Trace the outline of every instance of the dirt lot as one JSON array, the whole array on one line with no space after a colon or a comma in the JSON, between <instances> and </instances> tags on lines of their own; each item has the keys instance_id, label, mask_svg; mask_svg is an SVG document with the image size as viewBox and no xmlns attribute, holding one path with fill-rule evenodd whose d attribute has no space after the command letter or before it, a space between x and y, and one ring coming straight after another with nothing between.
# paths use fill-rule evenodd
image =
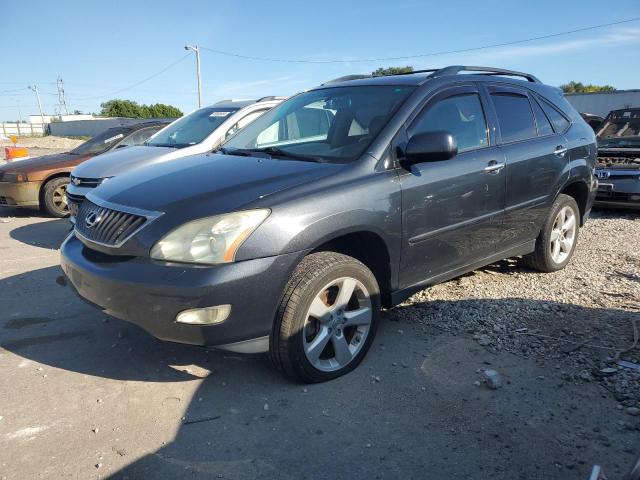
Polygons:
<instances>
[{"instance_id":1,"label":"dirt lot","mask_svg":"<svg viewBox=\"0 0 640 480\"><path fill-rule=\"evenodd\" d=\"M46 155L68 151L74 148L86 140L81 140L62 137L50 136L44 137L19 137L16 145L28 148L31 157ZM0 140L0 164L5 161L5 154L4 147L13 145L10 141L4 141Z\"/></svg>"},{"instance_id":2,"label":"dirt lot","mask_svg":"<svg viewBox=\"0 0 640 480\"><path fill-rule=\"evenodd\" d=\"M504 262L419 293L403 305L385 314L375 343L362 365L355 372L330 383L308 386L291 383L272 370L265 355L242 356L159 342L137 327L101 314L75 297L68 287L57 286L58 246L69 228L64 220L53 220L23 212L0 210L0 471L0 478L184 478L277 479L395 478L587 479L591 464L600 463L610 478L620 478L640 451L640 372L617 365L616 360L640 361L640 347L623 353L634 344L634 325L640 321L640 216L613 212L600 213L582 230L577 255L566 271L543 275L525 269L516 262ZM484 382L483 369L497 370L504 386L493 391Z\"/></svg>"}]
</instances>

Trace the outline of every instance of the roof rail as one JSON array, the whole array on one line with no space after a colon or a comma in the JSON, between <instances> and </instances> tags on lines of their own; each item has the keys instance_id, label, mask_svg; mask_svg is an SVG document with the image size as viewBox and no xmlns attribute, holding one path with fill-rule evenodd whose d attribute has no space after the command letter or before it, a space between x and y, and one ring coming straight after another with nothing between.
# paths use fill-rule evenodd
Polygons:
<instances>
[{"instance_id":1,"label":"roof rail","mask_svg":"<svg viewBox=\"0 0 640 480\"><path fill-rule=\"evenodd\" d=\"M541 81L536 77L534 75L522 72L504 69L490 67L472 66L448 66L435 71L429 78L434 78L449 75L455 75L464 71L471 72L475 72L486 75L499 75L521 77L526 79L527 81L535 83L541 83Z\"/></svg>"}]
</instances>

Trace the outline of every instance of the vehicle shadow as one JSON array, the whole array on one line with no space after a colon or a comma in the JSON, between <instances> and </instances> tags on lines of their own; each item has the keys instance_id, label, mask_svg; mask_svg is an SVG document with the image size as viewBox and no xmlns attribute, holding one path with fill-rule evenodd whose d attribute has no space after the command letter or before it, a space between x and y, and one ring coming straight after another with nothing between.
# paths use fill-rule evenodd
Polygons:
<instances>
[{"instance_id":1,"label":"vehicle shadow","mask_svg":"<svg viewBox=\"0 0 640 480\"><path fill-rule=\"evenodd\" d=\"M33 222L13 229L9 232L10 237L20 242L27 244L55 250L59 248L62 242L73 227L67 218L63 218L40 222Z\"/></svg>"},{"instance_id":2,"label":"vehicle shadow","mask_svg":"<svg viewBox=\"0 0 640 480\"><path fill-rule=\"evenodd\" d=\"M472 385L479 365L500 361L470 339L470 334L445 335L437 324L470 311L469 322L484 309L491 314L497 306L533 314L517 318L519 328L539 328L541 322L556 322L559 326L574 325L579 336L579 323L606 330L631 314L627 311L591 308L519 298L446 301L413 304L385 312L375 343L362 365L352 373L329 383L305 386L286 379L271 367L266 355L239 355L158 341L133 325L105 316L75 298L69 287L54 287L60 269L51 267L0 280L0 300L5 314L0 320L0 347L25 359L85 376L139 382L181 382L202 378L183 417L173 419L178 428L173 441L123 467L110 478L282 478L423 478L427 467L431 478L468 478L479 472L501 471L500 479L515 468L527 478L562 478L566 472L559 470L532 445L546 445L557 434L536 424L536 413L523 425L517 418L534 400L541 413L577 395L550 385L540 397L541 384L533 370L508 356L517 388L505 389L500 397ZM500 452L501 460L492 455L467 457L477 446L482 441L485 451ZM554 419L561 431L571 431L578 418ZM597 444L586 446L583 454L602 458L605 454ZM516 420L518 433L502 438L503 431L516 431L509 422ZM630 340L630 331L624 331L618 341L626 345ZM598 410L581 412L589 418L599 418ZM514 325L506 324L505 335L513 335ZM531 384L517 380L532 377ZM25 308L25 298L33 299Z\"/></svg>"}]
</instances>

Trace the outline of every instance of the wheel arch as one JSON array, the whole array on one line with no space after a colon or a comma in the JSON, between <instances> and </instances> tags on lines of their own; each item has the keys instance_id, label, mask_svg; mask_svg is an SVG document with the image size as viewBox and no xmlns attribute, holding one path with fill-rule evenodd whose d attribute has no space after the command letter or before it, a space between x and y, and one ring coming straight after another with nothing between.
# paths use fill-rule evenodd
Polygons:
<instances>
[{"instance_id":1,"label":"wheel arch","mask_svg":"<svg viewBox=\"0 0 640 480\"><path fill-rule=\"evenodd\" d=\"M44 191L47 183L57 178L70 177L72 171L60 171L49 175L49 176L42 180L39 191L38 198L40 207L44 206L43 205L43 201Z\"/></svg>"},{"instance_id":2,"label":"wheel arch","mask_svg":"<svg viewBox=\"0 0 640 480\"><path fill-rule=\"evenodd\" d=\"M387 308L391 307L391 292L393 288L393 271L390 252L386 243L381 235L371 230L355 230L347 232L342 232L330 238L323 238L314 245L309 253L325 251L332 251L353 257L368 267L374 275L380 288L381 299L383 307Z\"/></svg>"},{"instance_id":3,"label":"wheel arch","mask_svg":"<svg viewBox=\"0 0 640 480\"><path fill-rule=\"evenodd\" d=\"M576 180L566 184L559 193L571 196L577 203L580 213L580 226L584 225L585 218L589 197L589 189L586 183L581 180Z\"/></svg>"}]
</instances>

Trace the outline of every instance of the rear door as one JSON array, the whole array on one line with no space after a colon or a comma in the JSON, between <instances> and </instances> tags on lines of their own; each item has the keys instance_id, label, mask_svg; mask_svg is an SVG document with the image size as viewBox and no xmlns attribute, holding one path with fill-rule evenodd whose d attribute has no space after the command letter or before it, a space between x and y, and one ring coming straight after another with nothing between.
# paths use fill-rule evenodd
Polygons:
<instances>
[{"instance_id":1,"label":"rear door","mask_svg":"<svg viewBox=\"0 0 640 480\"><path fill-rule=\"evenodd\" d=\"M494 145L489 132L484 106L477 87L469 85L449 88L438 93L430 100L407 129L408 138L416 134L431 131L447 131L453 134L458 144L459 153L450 160L417 164L401 170L400 179L402 186L403 248L401 264L401 283L406 287L440 275L493 255L496 235L505 201L505 187L504 158L500 149Z\"/></svg>"},{"instance_id":2,"label":"rear door","mask_svg":"<svg viewBox=\"0 0 640 480\"><path fill-rule=\"evenodd\" d=\"M506 158L506 208L504 217L504 227L498 248L500 250L519 245L536 238L555 196L557 186L562 183L562 178L568 176L567 141L561 133L554 130L550 121L532 94L525 89L506 85L489 85L488 92L497 121L500 148Z\"/></svg>"}]
</instances>

